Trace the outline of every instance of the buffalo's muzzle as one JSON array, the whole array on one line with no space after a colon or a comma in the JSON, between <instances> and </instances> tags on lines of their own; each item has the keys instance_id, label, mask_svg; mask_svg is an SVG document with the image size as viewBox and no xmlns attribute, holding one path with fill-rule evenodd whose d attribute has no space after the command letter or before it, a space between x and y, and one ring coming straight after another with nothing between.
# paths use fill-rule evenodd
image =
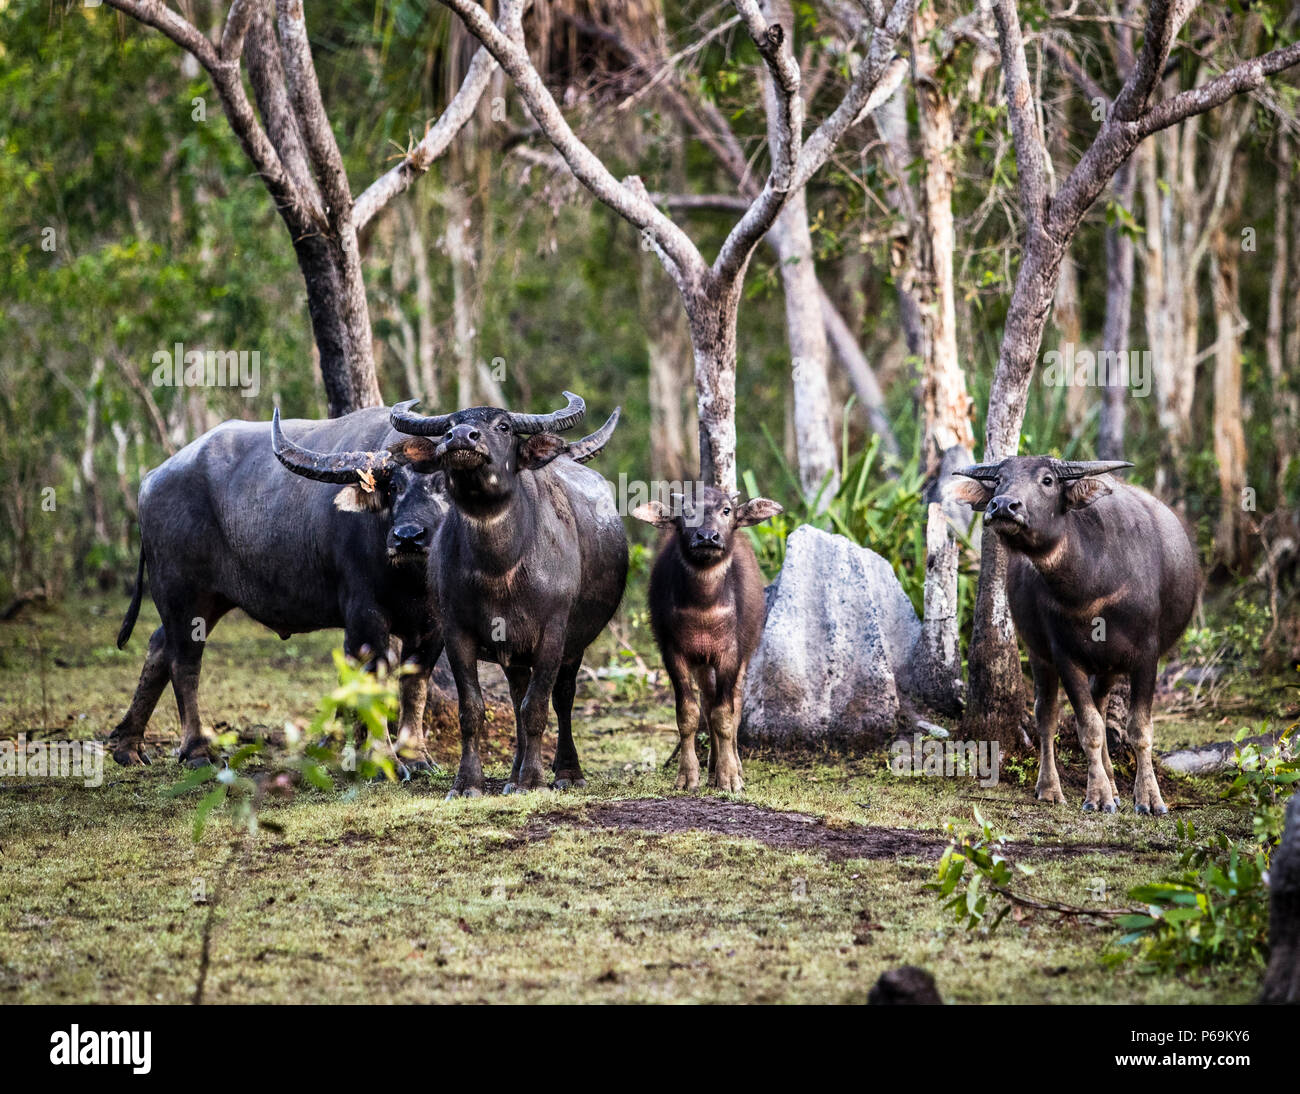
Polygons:
<instances>
[{"instance_id":1,"label":"buffalo's muzzle","mask_svg":"<svg viewBox=\"0 0 1300 1094\"><path fill-rule=\"evenodd\" d=\"M985 519L988 521L1013 524L1019 527L1027 527L1027 521L1024 514L1023 503L1018 499L1004 495L999 495L990 500L985 510Z\"/></svg>"}]
</instances>

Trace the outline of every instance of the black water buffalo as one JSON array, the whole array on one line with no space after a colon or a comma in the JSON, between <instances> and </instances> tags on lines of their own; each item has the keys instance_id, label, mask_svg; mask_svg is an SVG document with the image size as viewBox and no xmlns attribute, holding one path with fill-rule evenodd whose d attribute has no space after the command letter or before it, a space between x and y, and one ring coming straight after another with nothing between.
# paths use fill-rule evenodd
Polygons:
<instances>
[{"instance_id":1,"label":"black water buffalo","mask_svg":"<svg viewBox=\"0 0 1300 1094\"><path fill-rule=\"evenodd\" d=\"M709 785L738 793L744 786L736 738L745 670L761 638L765 614L764 585L751 544L736 530L765 521L783 511L781 505L763 497L740 503L737 496L715 487L699 485L690 497L676 495L673 508L655 500L635 508L632 516L665 530L650 577L649 608L653 632L674 688L680 743L677 789L698 789L700 774L695 749L695 736L707 727L710 734Z\"/></svg>"},{"instance_id":2,"label":"black water buffalo","mask_svg":"<svg viewBox=\"0 0 1300 1094\"><path fill-rule=\"evenodd\" d=\"M1009 551L1006 589L1016 629L1028 648L1035 685L1035 711L1041 754L1037 793L1041 801L1064 802L1054 758L1059 683L1063 683L1077 718L1079 737L1089 765L1084 810L1116 811L1119 799L1106 742L1104 711L1115 677L1128 674L1131 684L1129 737L1136 751L1135 809L1139 813L1166 813L1153 768L1151 711L1159 658L1174 645L1192 617L1199 586L1196 552L1176 514L1145 491L1111 478L1108 473L1132 465L1124 462L1067 462L1039 456L1007 459L998 464L976 465L957 472L971 480L956 487L955 494L983 513Z\"/></svg>"},{"instance_id":3,"label":"black water buffalo","mask_svg":"<svg viewBox=\"0 0 1300 1094\"><path fill-rule=\"evenodd\" d=\"M213 758L197 710L197 689L204 644L219 618L236 607L282 636L342 626L348 655L375 660L388 655L390 635L401 639L403 658L418 670L402 679L399 741L404 753L418 760L423 750L422 716L428 675L441 651L441 634L429 601L426 582L428 548L448 506L441 475L423 473L384 445L404 440L389 427L387 408L363 409L335 420L279 423L225 422L175 454L147 476L138 495L142 547L135 593L117 639L121 649L129 639L140 608L146 566L162 624L154 633L131 706L108 740L115 759L122 764L149 762L143 747L145 727L166 684L172 682L183 728L181 760L195 765Z\"/></svg>"},{"instance_id":4,"label":"black water buffalo","mask_svg":"<svg viewBox=\"0 0 1300 1094\"><path fill-rule=\"evenodd\" d=\"M481 658L502 665L508 680L516 715L517 751L506 793L545 786L541 748L550 700L558 719L558 743L552 767L557 789L584 783L572 736L571 713L582 655L615 612L623 593L627 567L627 539L607 483L599 474L580 465L601 450L617 426L618 409L596 433L572 445L557 434L582 422L584 401L568 392L566 409L549 415L515 414L498 408L474 407L446 415L421 416L410 402L393 408L393 428L412 435L406 451L415 462L438 464L444 471L453 508L439 528L430 554L429 571L459 698L463 756L449 796L479 797L484 786L478 747L485 711L476 664Z\"/></svg>"}]
</instances>

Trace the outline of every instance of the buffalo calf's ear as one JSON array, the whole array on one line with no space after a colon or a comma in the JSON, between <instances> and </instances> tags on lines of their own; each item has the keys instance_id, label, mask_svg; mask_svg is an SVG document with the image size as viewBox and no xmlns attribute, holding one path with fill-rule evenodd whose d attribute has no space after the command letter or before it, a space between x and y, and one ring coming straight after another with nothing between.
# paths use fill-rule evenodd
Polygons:
<instances>
[{"instance_id":1,"label":"buffalo calf's ear","mask_svg":"<svg viewBox=\"0 0 1300 1094\"><path fill-rule=\"evenodd\" d=\"M638 506L633 510L631 515L638 520L660 527L670 526L675 520L670 509L663 503L659 501L650 501Z\"/></svg>"},{"instance_id":2,"label":"buffalo calf's ear","mask_svg":"<svg viewBox=\"0 0 1300 1094\"><path fill-rule=\"evenodd\" d=\"M970 505L973 510L980 512L984 511L994 492L992 488L975 479L953 479L944 487L949 497L957 501Z\"/></svg>"},{"instance_id":3,"label":"buffalo calf's ear","mask_svg":"<svg viewBox=\"0 0 1300 1094\"><path fill-rule=\"evenodd\" d=\"M368 491L359 485L349 485L340 490L334 497L334 507L342 512L360 513L381 511L385 506L381 490Z\"/></svg>"},{"instance_id":4,"label":"buffalo calf's ear","mask_svg":"<svg viewBox=\"0 0 1300 1094\"><path fill-rule=\"evenodd\" d=\"M767 520L783 512L783 506L767 498L760 497L751 500L740 506L735 512L735 519L737 526L752 526Z\"/></svg>"},{"instance_id":5,"label":"buffalo calf's ear","mask_svg":"<svg viewBox=\"0 0 1300 1094\"><path fill-rule=\"evenodd\" d=\"M1085 477L1067 483L1063 490L1066 507L1070 509L1081 509L1112 493L1111 485L1103 478L1097 477Z\"/></svg>"},{"instance_id":6,"label":"buffalo calf's ear","mask_svg":"<svg viewBox=\"0 0 1300 1094\"><path fill-rule=\"evenodd\" d=\"M568 442L558 435L551 433L538 433L530 436L520 443L518 449L519 467L524 470L535 470L544 466L568 450Z\"/></svg>"}]
</instances>

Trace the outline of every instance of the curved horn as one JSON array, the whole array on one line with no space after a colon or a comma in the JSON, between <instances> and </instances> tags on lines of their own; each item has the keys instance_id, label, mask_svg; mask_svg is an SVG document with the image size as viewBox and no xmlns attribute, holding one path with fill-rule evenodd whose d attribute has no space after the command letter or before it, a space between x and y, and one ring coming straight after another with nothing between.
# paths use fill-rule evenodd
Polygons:
<instances>
[{"instance_id":1,"label":"curved horn","mask_svg":"<svg viewBox=\"0 0 1300 1094\"><path fill-rule=\"evenodd\" d=\"M426 416L415 412L415 408L419 406L419 401L414 399L396 404L390 412L390 424L394 430L411 435L426 436L439 436L447 432L455 415L447 414Z\"/></svg>"},{"instance_id":2,"label":"curved horn","mask_svg":"<svg viewBox=\"0 0 1300 1094\"><path fill-rule=\"evenodd\" d=\"M580 463L585 463L599 453L607 443L612 435L618 422L621 412L621 407L617 407L602 426L594 433L569 446L568 455L574 460Z\"/></svg>"},{"instance_id":3,"label":"curved horn","mask_svg":"<svg viewBox=\"0 0 1300 1094\"><path fill-rule=\"evenodd\" d=\"M982 464L972 465L963 469L953 471L952 474L985 482L996 482L1000 475L1001 462L994 464Z\"/></svg>"},{"instance_id":4,"label":"curved horn","mask_svg":"<svg viewBox=\"0 0 1300 1094\"><path fill-rule=\"evenodd\" d=\"M336 453L318 453L296 445L285 436L281 427L279 411L277 407L273 413L272 430L272 445L275 456L290 472L314 481L338 484L348 484L366 481L363 477L366 473L380 473L390 470L393 458L388 452L351 451Z\"/></svg>"},{"instance_id":5,"label":"curved horn","mask_svg":"<svg viewBox=\"0 0 1300 1094\"><path fill-rule=\"evenodd\" d=\"M529 435L547 432L562 432L579 424L585 416L585 401L577 395L565 390L564 395L568 401L567 406L562 410L543 415L510 414L509 419L513 432L517 434Z\"/></svg>"},{"instance_id":6,"label":"curved horn","mask_svg":"<svg viewBox=\"0 0 1300 1094\"><path fill-rule=\"evenodd\" d=\"M1123 461L1058 461L1058 477L1064 480L1074 480L1109 473L1134 466L1131 462Z\"/></svg>"}]
</instances>

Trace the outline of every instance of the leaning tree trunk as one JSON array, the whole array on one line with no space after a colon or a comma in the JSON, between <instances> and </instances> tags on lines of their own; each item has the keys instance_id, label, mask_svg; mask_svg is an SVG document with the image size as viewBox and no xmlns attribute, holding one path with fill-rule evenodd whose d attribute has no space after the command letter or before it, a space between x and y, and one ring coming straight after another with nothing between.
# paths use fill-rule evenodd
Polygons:
<instances>
[{"instance_id":1,"label":"leaning tree trunk","mask_svg":"<svg viewBox=\"0 0 1300 1094\"><path fill-rule=\"evenodd\" d=\"M696 474L687 437L687 416L684 395L690 388L690 344L682 309L676 293L663 280L658 261L647 251L640 256L638 294L646 335L649 362L650 462L652 477L658 481L685 482Z\"/></svg>"},{"instance_id":2,"label":"leaning tree trunk","mask_svg":"<svg viewBox=\"0 0 1300 1094\"><path fill-rule=\"evenodd\" d=\"M1300 792L1292 795L1287 811L1285 828L1280 846L1274 852L1270 866L1270 957L1259 1002L1267 1004L1300 1004Z\"/></svg>"}]
</instances>

